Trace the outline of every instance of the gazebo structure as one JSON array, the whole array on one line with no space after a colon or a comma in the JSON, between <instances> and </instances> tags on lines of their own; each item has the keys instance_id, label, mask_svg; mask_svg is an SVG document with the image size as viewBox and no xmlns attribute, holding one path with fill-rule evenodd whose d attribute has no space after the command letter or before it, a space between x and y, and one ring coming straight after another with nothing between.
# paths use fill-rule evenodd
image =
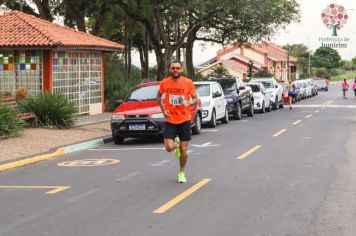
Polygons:
<instances>
[{"instance_id":1,"label":"gazebo structure","mask_svg":"<svg viewBox=\"0 0 356 236\"><path fill-rule=\"evenodd\" d=\"M118 52L122 50L125 46L85 33L81 32L52 23L18 11L14 11L0 15L0 93L8 92L15 93L17 89L23 88L27 90L29 96L35 96L42 91L64 94L68 99L74 103L79 114L96 114L104 112L104 68L103 55L104 51Z\"/></svg>"}]
</instances>

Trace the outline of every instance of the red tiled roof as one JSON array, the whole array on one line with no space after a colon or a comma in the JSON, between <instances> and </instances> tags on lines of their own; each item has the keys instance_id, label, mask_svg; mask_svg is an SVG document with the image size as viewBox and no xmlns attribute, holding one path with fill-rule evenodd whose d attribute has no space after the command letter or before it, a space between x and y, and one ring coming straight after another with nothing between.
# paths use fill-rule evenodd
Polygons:
<instances>
[{"instance_id":1,"label":"red tiled roof","mask_svg":"<svg viewBox=\"0 0 356 236\"><path fill-rule=\"evenodd\" d=\"M250 59L253 62L256 67L265 67L268 65L262 64L250 58L243 55L233 55L232 58L234 58L235 56L235 58L245 62L248 63L249 63Z\"/></svg>"},{"instance_id":2,"label":"red tiled roof","mask_svg":"<svg viewBox=\"0 0 356 236\"><path fill-rule=\"evenodd\" d=\"M247 66L245 66L234 60L233 60L229 59L231 60L226 60L220 61L224 64L228 65L237 69L245 73L247 73Z\"/></svg>"},{"instance_id":3,"label":"red tiled roof","mask_svg":"<svg viewBox=\"0 0 356 236\"><path fill-rule=\"evenodd\" d=\"M277 46L271 43L264 41L260 44L256 44L255 43L254 48L262 52L266 52L268 55L268 57L274 60L279 61L287 61L288 52L284 49ZM290 56L289 55L289 60L292 62L296 62L297 60L297 58Z\"/></svg>"},{"instance_id":4,"label":"red tiled roof","mask_svg":"<svg viewBox=\"0 0 356 236\"><path fill-rule=\"evenodd\" d=\"M0 15L0 47L59 47L94 48L101 50L119 51L125 47L123 45L82 32L52 23L25 13L18 11L13 11L11 12Z\"/></svg>"}]
</instances>

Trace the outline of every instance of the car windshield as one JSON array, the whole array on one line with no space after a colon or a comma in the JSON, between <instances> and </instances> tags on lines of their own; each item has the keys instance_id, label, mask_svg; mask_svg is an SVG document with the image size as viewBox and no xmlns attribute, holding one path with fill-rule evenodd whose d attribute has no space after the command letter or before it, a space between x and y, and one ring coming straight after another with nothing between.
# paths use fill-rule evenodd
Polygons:
<instances>
[{"instance_id":1,"label":"car windshield","mask_svg":"<svg viewBox=\"0 0 356 236\"><path fill-rule=\"evenodd\" d=\"M235 80L221 79L216 81L221 85L221 86L224 92L224 93L228 93L234 91L238 90L237 89L236 85Z\"/></svg>"},{"instance_id":2,"label":"car windshield","mask_svg":"<svg viewBox=\"0 0 356 236\"><path fill-rule=\"evenodd\" d=\"M272 82L264 81L258 81L261 82L265 87L266 88L273 88L273 86Z\"/></svg>"},{"instance_id":3,"label":"car windshield","mask_svg":"<svg viewBox=\"0 0 356 236\"><path fill-rule=\"evenodd\" d=\"M159 85L150 85L152 86L137 87L132 90L128 96L126 100L126 101L130 102L131 101L145 101L156 100L156 96L159 88Z\"/></svg>"},{"instance_id":4,"label":"car windshield","mask_svg":"<svg viewBox=\"0 0 356 236\"><path fill-rule=\"evenodd\" d=\"M210 84L195 84L196 88L197 88L197 92L200 97L209 96L210 96Z\"/></svg>"},{"instance_id":5,"label":"car windshield","mask_svg":"<svg viewBox=\"0 0 356 236\"><path fill-rule=\"evenodd\" d=\"M251 88L253 92L260 92L260 86L259 86L255 84L249 84L249 85Z\"/></svg>"}]
</instances>

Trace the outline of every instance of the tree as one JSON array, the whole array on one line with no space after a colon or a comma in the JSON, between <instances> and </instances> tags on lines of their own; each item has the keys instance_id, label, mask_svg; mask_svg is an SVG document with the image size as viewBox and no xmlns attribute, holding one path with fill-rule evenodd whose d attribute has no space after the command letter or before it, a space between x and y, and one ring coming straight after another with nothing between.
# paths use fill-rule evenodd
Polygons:
<instances>
[{"instance_id":1,"label":"tree","mask_svg":"<svg viewBox=\"0 0 356 236\"><path fill-rule=\"evenodd\" d=\"M327 78L330 79L330 75L331 69L336 68L338 68L341 64L341 58L339 54L335 49L324 47L319 47L315 52L313 57L312 58L312 64L314 67L321 68L325 68L327 72Z\"/></svg>"},{"instance_id":2,"label":"tree","mask_svg":"<svg viewBox=\"0 0 356 236\"><path fill-rule=\"evenodd\" d=\"M289 45L290 55L295 57L298 59L297 63L297 67L298 71L301 75L302 78L305 78L309 76L309 52L310 54L309 49L306 45L302 44L296 44L292 45ZM288 50L288 46L283 46L283 49Z\"/></svg>"},{"instance_id":3,"label":"tree","mask_svg":"<svg viewBox=\"0 0 356 236\"><path fill-rule=\"evenodd\" d=\"M215 67L211 70L213 70L209 75L209 76L221 78L225 76L229 76L229 72L228 71L224 66L220 65Z\"/></svg>"}]
</instances>

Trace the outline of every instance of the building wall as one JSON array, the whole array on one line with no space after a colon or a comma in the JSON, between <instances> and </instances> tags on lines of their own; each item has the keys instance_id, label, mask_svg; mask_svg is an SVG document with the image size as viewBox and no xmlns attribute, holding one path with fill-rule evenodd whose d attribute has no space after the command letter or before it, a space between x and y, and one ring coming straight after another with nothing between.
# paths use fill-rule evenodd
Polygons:
<instances>
[{"instance_id":1,"label":"building wall","mask_svg":"<svg viewBox=\"0 0 356 236\"><path fill-rule=\"evenodd\" d=\"M264 63L265 65L265 57L262 55L248 48L245 48L244 51L244 56L248 57L259 63L263 65Z\"/></svg>"},{"instance_id":2,"label":"building wall","mask_svg":"<svg viewBox=\"0 0 356 236\"><path fill-rule=\"evenodd\" d=\"M63 94L71 101L72 101L77 109L78 114L95 114L102 113L103 108L102 97L102 82L103 78L102 61L102 56L101 52L89 51L52 51L52 57L53 65L52 63L53 92Z\"/></svg>"},{"instance_id":3,"label":"building wall","mask_svg":"<svg viewBox=\"0 0 356 236\"><path fill-rule=\"evenodd\" d=\"M227 70L230 75L238 77L242 79L246 77L246 75L242 72L238 70L236 70L228 66L224 66ZM212 67L202 71L201 73L204 77L209 76L209 74L213 73L213 68L217 67L218 66L220 65L216 65Z\"/></svg>"},{"instance_id":4,"label":"building wall","mask_svg":"<svg viewBox=\"0 0 356 236\"><path fill-rule=\"evenodd\" d=\"M41 92L43 88L43 50L0 50L0 92L4 93L7 92L11 93L14 95L18 89L26 88L28 96L35 96Z\"/></svg>"}]
</instances>

